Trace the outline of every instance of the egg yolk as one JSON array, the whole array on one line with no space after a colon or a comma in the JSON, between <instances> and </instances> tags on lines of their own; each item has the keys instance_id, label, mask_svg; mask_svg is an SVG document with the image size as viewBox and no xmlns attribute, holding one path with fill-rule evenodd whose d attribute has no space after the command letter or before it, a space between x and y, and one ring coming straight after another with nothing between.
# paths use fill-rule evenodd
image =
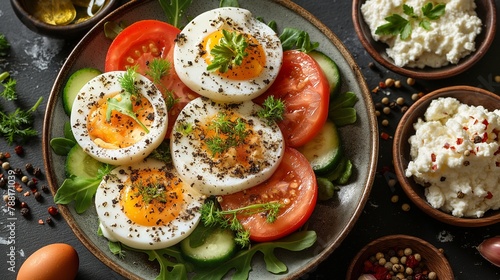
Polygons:
<instances>
[{"instance_id":1,"label":"egg yolk","mask_svg":"<svg viewBox=\"0 0 500 280\"><path fill-rule=\"evenodd\" d=\"M265 161L263 147L259 133L254 131L252 124L243 120L239 114L232 111L227 113L221 113L206 119L206 122L200 126L196 133L203 144L202 148L206 154L210 155L214 163L217 163L220 169L228 170L230 169L234 170L233 174L237 176L241 173L249 173L258 172Z\"/></svg>"},{"instance_id":2,"label":"egg yolk","mask_svg":"<svg viewBox=\"0 0 500 280\"><path fill-rule=\"evenodd\" d=\"M108 122L106 115L108 107L107 98L119 98L119 93L115 93L101 98L99 102L92 107L87 118L87 128L90 138L99 146L103 148L114 149L129 147L140 141L146 134L146 132L137 121L130 117L115 110L112 111L111 117ZM144 97L133 102L133 112L135 112L137 119L149 129L154 119L154 110L152 104Z\"/></svg>"},{"instance_id":3,"label":"egg yolk","mask_svg":"<svg viewBox=\"0 0 500 280\"><path fill-rule=\"evenodd\" d=\"M242 65L233 65L226 72L222 73L219 72L220 75L228 79L237 80L249 80L258 77L266 65L266 54L260 42L252 36L248 34L242 34L245 36L248 46L246 49L247 56L245 56L241 64ZM212 64L213 57L210 53L215 46L220 44L220 40L224 37L221 29L208 35L201 43L204 53L203 57L208 65Z\"/></svg>"},{"instance_id":4,"label":"egg yolk","mask_svg":"<svg viewBox=\"0 0 500 280\"><path fill-rule=\"evenodd\" d=\"M127 180L124 187L121 191L121 196L120 201L123 211L129 219L137 224L145 226L163 226L174 220L178 216L182 209L183 193L183 182L178 178L174 176L170 173L166 174L165 171L155 169L151 170L141 170L131 175L131 179Z\"/></svg>"}]
</instances>

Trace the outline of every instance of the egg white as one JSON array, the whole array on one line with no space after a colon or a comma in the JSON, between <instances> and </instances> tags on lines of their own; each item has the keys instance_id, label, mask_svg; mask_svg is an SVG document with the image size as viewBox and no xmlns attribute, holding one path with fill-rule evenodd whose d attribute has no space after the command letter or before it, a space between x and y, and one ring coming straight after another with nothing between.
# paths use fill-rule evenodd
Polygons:
<instances>
[{"instance_id":1,"label":"egg white","mask_svg":"<svg viewBox=\"0 0 500 280\"><path fill-rule=\"evenodd\" d=\"M146 226L138 224L128 218L120 205L121 197L123 195L120 191L124 186L131 175L141 169L157 169L174 178L178 178L178 175L173 167L158 160L148 158L133 165L120 166L111 171L108 175L104 177L97 190L95 197L95 205L100 223L100 228L104 236L109 240L114 242L118 241L133 248L145 250L154 250L164 248L175 245L190 234L198 224L201 215L199 210L205 198L186 184L184 184L183 193L184 195L182 209L181 213L165 226ZM165 215L169 214L167 209Z\"/></svg>"},{"instance_id":2,"label":"egg white","mask_svg":"<svg viewBox=\"0 0 500 280\"><path fill-rule=\"evenodd\" d=\"M165 102L161 93L152 82L142 75L137 74L135 84L139 91L151 104L154 111L154 119L148 133L142 137L139 141L130 146L122 148L110 148L102 147L92 140L88 132L87 124L88 116L93 106L106 95L115 93L123 90L120 84L119 79L126 71L114 71L104 73L92 79L82 87L74 101L70 119L72 131L77 142L87 154L99 161L114 165L119 165L128 164L142 160L161 144L165 137L167 129L168 121L167 107Z\"/></svg>"},{"instance_id":3,"label":"egg white","mask_svg":"<svg viewBox=\"0 0 500 280\"><path fill-rule=\"evenodd\" d=\"M184 181L189 183L201 193L207 195L222 195L234 193L254 186L263 182L271 176L277 168L282 159L284 152L284 141L282 133L276 123L261 119L256 113L262 108L251 101L247 101L240 103L219 103L204 97L199 97L186 105L179 115L174 125L170 141L173 163L179 174ZM249 125L254 137L260 139L260 146L244 151L253 156L251 168L245 168L233 159L235 158L230 154L223 158L214 158L211 152L204 148L204 140L199 137L196 131L200 131L201 127L208 122L220 112L227 112L236 111ZM187 127L192 131L188 133L182 130Z\"/></svg>"},{"instance_id":4,"label":"egg white","mask_svg":"<svg viewBox=\"0 0 500 280\"><path fill-rule=\"evenodd\" d=\"M239 8L225 7L204 12L187 24L176 41L174 49L174 67L180 78L189 88L203 96L222 102L240 102L250 100L258 96L271 86L281 68L283 53L280 39L276 32L267 25L253 17L250 11ZM251 35L259 41L266 55L265 68L258 77L247 80L233 80L223 77L216 71L211 72L206 70L208 65L203 57L201 57L199 46L206 36L216 31L224 28Z\"/></svg>"}]
</instances>

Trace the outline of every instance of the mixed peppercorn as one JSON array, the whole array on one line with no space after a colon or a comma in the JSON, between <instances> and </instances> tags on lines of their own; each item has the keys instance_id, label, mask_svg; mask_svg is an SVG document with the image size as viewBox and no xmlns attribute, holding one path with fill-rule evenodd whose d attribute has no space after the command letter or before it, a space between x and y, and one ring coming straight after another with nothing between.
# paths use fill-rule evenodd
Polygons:
<instances>
[{"instance_id":1,"label":"mixed peppercorn","mask_svg":"<svg viewBox=\"0 0 500 280\"><path fill-rule=\"evenodd\" d=\"M378 252L363 262L363 275L358 279L366 279L365 275L372 275L375 279L380 280L434 280L438 278L435 272L429 270L423 258L418 252L414 252L411 248L408 247L403 249L399 248L391 249L386 252Z\"/></svg>"},{"instance_id":2,"label":"mixed peppercorn","mask_svg":"<svg viewBox=\"0 0 500 280\"><path fill-rule=\"evenodd\" d=\"M24 169L11 166L10 159L12 155L8 152L0 152L0 186L2 189L11 188L17 193L22 194L23 197L33 196L38 203L42 203L44 200L42 193L49 194L49 189L47 185L39 186L40 181L43 180L43 174L41 168L35 167L30 163L25 164ZM31 216L31 211L27 201L23 199L21 200L16 194L14 198L14 203L12 206L12 193L8 190L8 194L4 194L3 199L10 207L17 208L22 216L27 218ZM58 216L58 210L55 206L51 206L47 209L50 216L45 219L45 221L42 219L37 220L39 224L54 224L51 217ZM21 157L26 153L22 146L16 146L14 149L14 153ZM14 176L15 180L12 180L10 176Z\"/></svg>"}]
</instances>

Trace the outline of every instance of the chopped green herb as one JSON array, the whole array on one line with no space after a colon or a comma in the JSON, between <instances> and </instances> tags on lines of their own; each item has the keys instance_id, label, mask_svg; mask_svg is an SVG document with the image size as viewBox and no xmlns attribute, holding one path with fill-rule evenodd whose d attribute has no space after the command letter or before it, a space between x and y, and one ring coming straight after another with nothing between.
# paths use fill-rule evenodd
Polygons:
<instances>
[{"instance_id":1,"label":"chopped green herb","mask_svg":"<svg viewBox=\"0 0 500 280\"><path fill-rule=\"evenodd\" d=\"M415 13L414 8L405 4L403 6L403 13L408 17L407 19L402 16L398 14L392 14L385 18L388 23L384 24L380 26L376 29L375 33L379 35L399 35L402 40L407 40L411 35L413 27L413 22L418 22L419 26L427 30L430 30L430 20L436 20L440 18L445 12L446 4L442 3L438 4L434 6L430 1L421 8L422 16Z\"/></svg>"},{"instance_id":2,"label":"chopped green herb","mask_svg":"<svg viewBox=\"0 0 500 280\"><path fill-rule=\"evenodd\" d=\"M161 184L154 183L148 184L143 184L142 182L138 182L133 184L132 189L137 190L135 193L136 196L142 196L142 199L145 204L149 204L154 200L160 202L166 202L165 193L165 187Z\"/></svg>"},{"instance_id":3,"label":"chopped green herb","mask_svg":"<svg viewBox=\"0 0 500 280\"><path fill-rule=\"evenodd\" d=\"M16 88L17 82L16 80L9 77L10 76L8 72L3 72L0 76L0 83L3 87L3 89L0 93L0 97L1 96L5 99L10 101L15 100L17 99L17 95Z\"/></svg>"},{"instance_id":4,"label":"chopped green herb","mask_svg":"<svg viewBox=\"0 0 500 280\"><path fill-rule=\"evenodd\" d=\"M2 57L7 56L10 49L10 45L8 41L5 36L6 35L0 34L0 57Z\"/></svg>"},{"instance_id":5,"label":"chopped green herb","mask_svg":"<svg viewBox=\"0 0 500 280\"><path fill-rule=\"evenodd\" d=\"M41 103L43 99L41 96L36 103L28 110L23 110L18 107L15 111L8 114L0 110L0 133L7 141L10 144L17 140L25 141L29 138L38 135L38 132L32 127L33 123L33 113L38 107Z\"/></svg>"},{"instance_id":6,"label":"chopped green herb","mask_svg":"<svg viewBox=\"0 0 500 280\"><path fill-rule=\"evenodd\" d=\"M169 110L179 101L175 97L173 91L169 90L163 85L161 81L164 77L168 75L171 67L171 63L166 59L154 58L148 65L148 69L145 74L152 78L154 84L158 87L162 87L164 93L165 101L167 105L167 109Z\"/></svg>"},{"instance_id":7,"label":"chopped green herb","mask_svg":"<svg viewBox=\"0 0 500 280\"><path fill-rule=\"evenodd\" d=\"M215 131L215 136L209 137L205 140L208 148L212 153L214 155L221 154L233 147L235 147L243 143L248 134L245 123L241 118L237 118L235 121L231 121L223 112L219 112L216 118L211 123L208 128Z\"/></svg>"},{"instance_id":8,"label":"chopped green herb","mask_svg":"<svg viewBox=\"0 0 500 280\"><path fill-rule=\"evenodd\" d=\"M284 102L280 99L275 99L274 96L270 95L269 98L268 96L262 105L264 107L257 113L259 117L267 120L270 122L283 120L284 113L285 111L285 106Z\"/></svg>"},{"instance_id":9,"label":"chopped green herb","mask_svg":"<svg viewBox=\"0 0 500 280\"><path fill-rule=\"evenodd\" d=\"M283 50L285 51L288 50L297 49L301 51L306 53L311 51L315 49L319 46L319 42L310 42L310 38L308 33L302 30L286 27L283 31L279 37L281 41Z\"/></svg>"},{"instance_id":10,"label":"chopped green herb","mask_svg":"<svg viewBox=\"0 0 500 280\"><path fill-rule=\"evenodd\" d=\"M246 50L248 46L248 43L245 37L240 33L235 31L231 32L224 29L222 30L223 38L220 39L219 44L215 45L210 52L213 57L211 64L207 66L207 71L213 71L217 70L222 73L225 73L235 65L241 65L243 60L248 54Z\"/></svg>"}]
</instances>

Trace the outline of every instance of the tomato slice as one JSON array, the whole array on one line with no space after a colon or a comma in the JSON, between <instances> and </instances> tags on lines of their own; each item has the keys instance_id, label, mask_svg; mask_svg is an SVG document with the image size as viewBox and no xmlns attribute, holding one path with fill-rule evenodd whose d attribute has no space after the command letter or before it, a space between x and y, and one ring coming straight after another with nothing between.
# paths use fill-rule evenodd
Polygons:
<instances>
[{"instance_id":1,"label":"tomato slice","mask_svg":"<svg viewBox=\"0 0 500 280\"><path fill-rule=\"evenodd\" d=\"M264 212L252 215L237 215L244 228L250 231L250 239L257 242L263 242L275 240L290 234L300 228L308 219L312 213L315 207L317 198L317 185L314 173L307 159L299 152L292 148L286 148L282 161L276 172L264 183L241 192L223 196L220 204L223 210L235 209L252 204L277 201L284 205L280 209L277 219L272 223L267 222Z\"/></svg>"},{"instance_id":2,"label":"tomato slice","mask_svg":"<svg viewBox=\"0 0 500 280\"><path fill-rule=\"evenodd\" d=\"M177 101L169 113L169 126L167 132L168 138L174 123L183 107L190 101L200 96L188 88L179 78L173 66L173 52L176 38L181 30L165 22L154 20L142 20L132 24L124 29L113 41L108 50L105 62L105 71L125 70L129 66L137 66L137 71L145 76L149 69L148 66L151 61L156 58L164 59L170 62L169 73L162 78L161 85L156 85L162 93L171 92Z\"/></svg>"},{"instance_id":3,"label":"tomato slice","mask_svg":"<svg viewBox=\"0 0 500 280\"><path fill-rule=\"evenodd\" d=\"M285 51L283 55L283 63L277 78L273 84L265 93L254 100L257 104L262 104L267 97L271 95L284 101L286 109L285 110L284 119L278 123L285 138L287 145L291 147L299 147L303 145L313 138L319 131L324 124L328 116L329 94L329 85L326 77L318 64L312 57L305 53L294 50L289 51Z\"/></svg>"}]
</instances>

